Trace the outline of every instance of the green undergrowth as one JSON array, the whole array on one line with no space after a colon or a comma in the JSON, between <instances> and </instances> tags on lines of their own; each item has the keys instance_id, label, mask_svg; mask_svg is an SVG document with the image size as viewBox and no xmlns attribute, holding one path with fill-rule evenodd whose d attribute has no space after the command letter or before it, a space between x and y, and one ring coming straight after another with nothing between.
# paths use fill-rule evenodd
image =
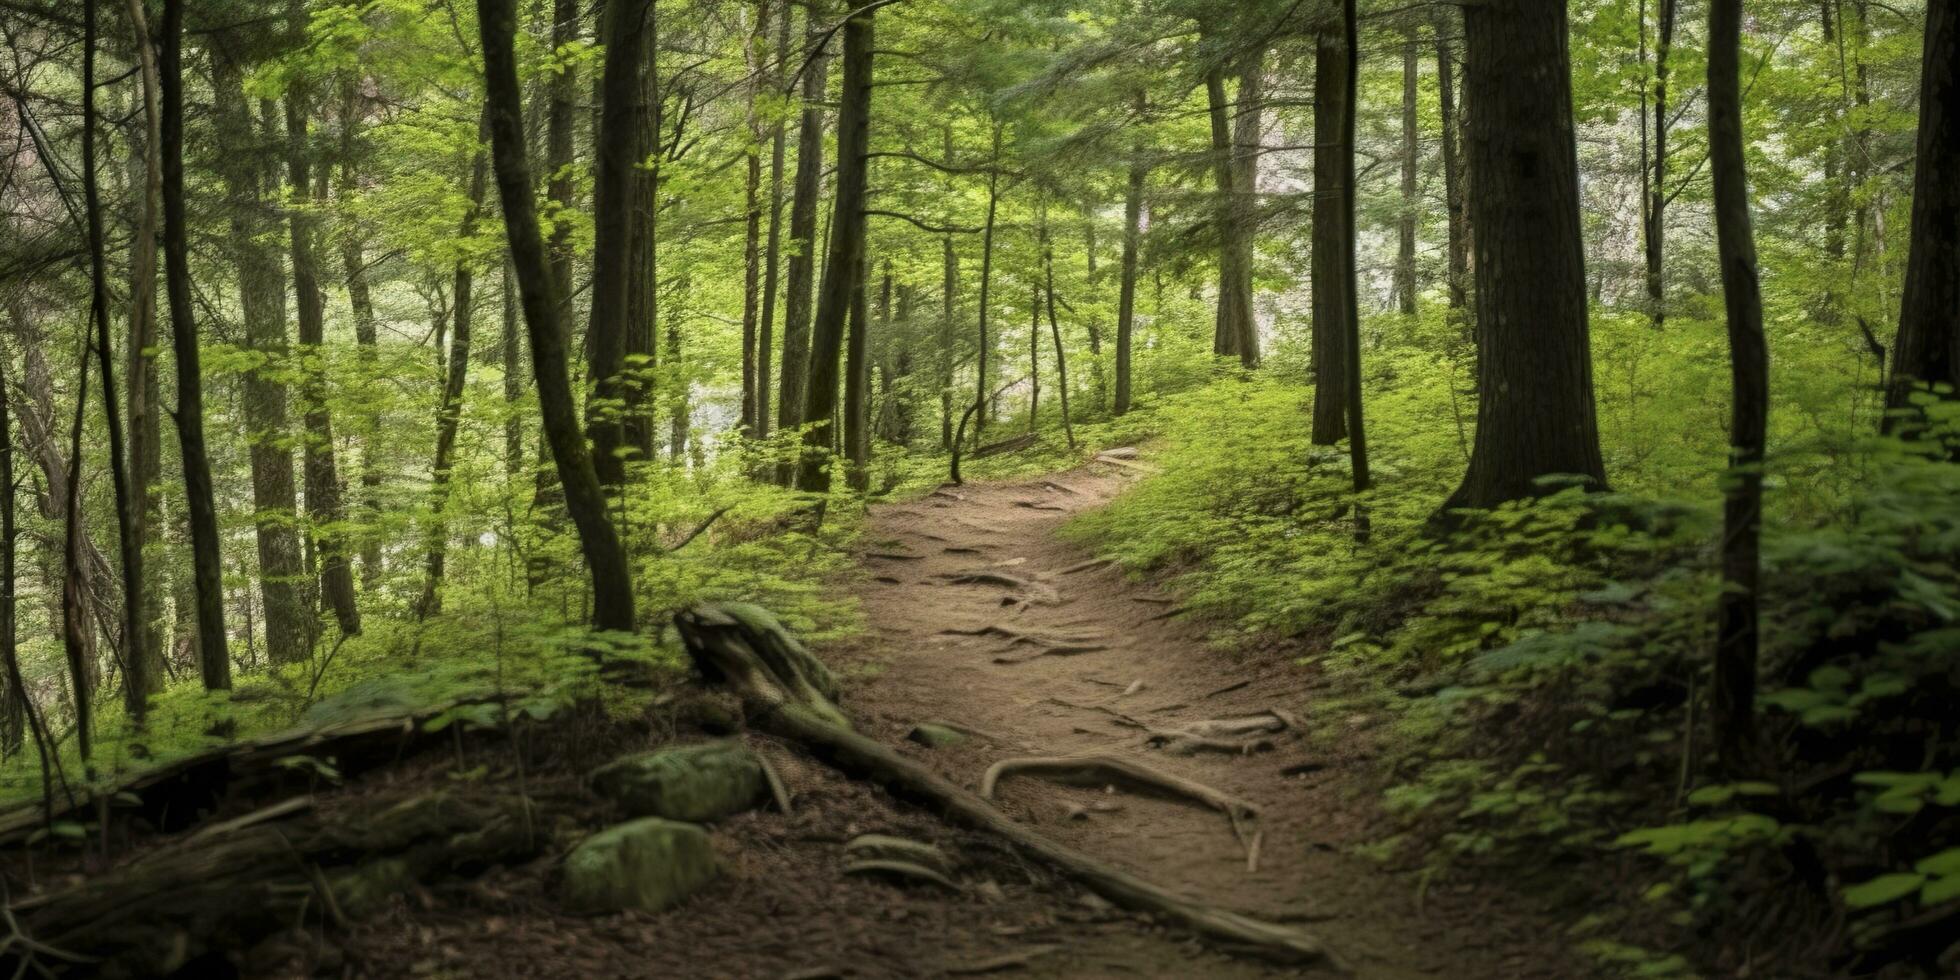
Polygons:
<instances>
[{"instance_id":1,"label":"green undergrowth","mask_svg":"<svg viewBox=\"0 0 1960 980\"><path fill-rule=\"evenodd\" d=\"M148 725L140 732L130 727L117 699L99 699L92 758L94 778L101 784L187 754L300 726L330 726L380 714L424 713L430 726L496 727L521 716L542 720L571 702L597 696L622 712L632 711L681 674L684 656L669 624L674 613L699 602L735 600L764 604L800 635L817 642L853 634L861 628L855 601L831 585L832 573L849 565L849 547L861 532L862 509L835 500L817 526L807 497L748 479L754 458L731 454L692 468L638 466L614 514L632 553L639 634L596 634L582 625L589 612L589 590L570 523L550 500L537 501L532 473L507 480L492 467L459 476L446 514L451 540L439 613L420 619L412 611L426 576L420 553L390 555L386 572L362 589L363 631L343 637L325 615L306 661L281 665L264 664L255 650L235 641L232 691L205 693L194 675L179 677L152 699ZM0 769L0 805L42 799L41 761L31 742ZM57 783L80 791L87 783L71 716L46 719L56 738ZM609 685L596 668L601 659L642 681L650 673L656 684ZM28 642L55 646L29 662L59 662L58 640L37 638ZM295 765L332 767L330 760L295 760ZM86 836L86 825L76 824L66 832Z\"/></svg>"},{"instance_id":2,"label":"green undergrowth","mask_svg":"<svg viewBox=\"0 0 1960 980\"><path fill-rule=\"evenodd\" d=\"M1377 489L1355 499L1344 448L1309 444L1310 386L1229 380L1169 398L1151 414L1161 434L1149 459L1164 470L1068 531L1131 569L1176 577L1188 608L1210 617L1218 645L1283 640L1337 683L1309 709L1321 738L1376 745L1387 822L1368 853L1415 872L1422 888L1440 875L1480 872L1570 898L1569 940L1614 974L1675 977L1754 966L1757 975L1820 976L1885 969L1938 974L1960 906L1960 771L1955 756L1960 657L1960 467L1944 459L1938 439L1878 440L1871 414L1827 407L1867 397L1821 357L1780 364L1764 533L1761 759L1740 762L1741 777L1715 778L1708 725L1723 435L1720 400L1651 392L1627 381L1638 358L1683 360L1658 376L1718 365L1713 323L1671 323L1673 351L1613 319L1596 326L1601 348L1601 430L1617 491L1591 494L1551 484L1544 499L1438 521L1438 510L1462 472L1460 368L1435 355L1394 347L1371 353L1367 410ZM1365 508L1372 536L1356 543L1356 503Z\"/></svg>"}]
</instances>

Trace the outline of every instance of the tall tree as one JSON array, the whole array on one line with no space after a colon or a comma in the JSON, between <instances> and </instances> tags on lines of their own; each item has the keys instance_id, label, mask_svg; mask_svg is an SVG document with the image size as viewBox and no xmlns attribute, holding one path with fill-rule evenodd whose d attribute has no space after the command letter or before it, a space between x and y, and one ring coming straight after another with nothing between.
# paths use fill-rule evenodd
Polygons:
<instances>
[{"instance_id":1,"label":"tall tree","mask_svg":"<svg viewBox=\"0 0 1960 980\"><path fill-rule=\"evenodd\" d=\"M1446 263L1449 317L1463 329L1469 327L1464 321L1469 303L1471 239L1466 196L1467 182L1461 150L1462 110L1456 95L1456 72L1453 40L1455 26L1446 10L1438 13L1435 23L1437 67L1439 91L1440 138L1444 171L1448 237Z\"/></svg>"},{"instance_id":2,"label":"tall tree","mask_svg":"<svg viewBox=\"0 0 1960 980\"><path fill-rule=\"evenodd\" d=\"M343 272L353 322L359 362L365 376L371 378L379 374L378 319L374 306L364 240L365 230L357 219L349 217L340 237ZM352 202L359 190L360 141L358 137L365 105L358 78L348 71L341 78L339 167L337 192L344 208ZM378 524L381 513L382 464L375 441L370 439L361 462L361 508L370 525ZM370 531L362 536L360 555L363 587L372 588L381 576L384 561L381 536ZM379 433L381 426L380 412L371 409L364 420L369 433Z\"/></svg>"},{"instance_id":3,"label":"tall tree","mask_svg":"<svg viewBox=\"0 0 1960 980\"><path fill-rule=\"evenodd\" d=\"M181 50L184 0L164 0L159 45L161 108L162 202L166 284L172 323L172 343L176 366L177 409L174 415L183 470L193 556L199 670L206 690L228 689L231 685L228 641L223 612L222 562L211 473L205 441L202 379L189 264L188 222L185 206L183 162L183 80Z\"/></svg>"},{"instance_id":4,"label":"tall tree","mask_svg":"<svg viewBox=\"0 0 1960 980\"><path fill-rule=\"evenodd\" d=\"M1645 286L1651 324L1657 329L1664 326L1666 317L1664 279L1665 237L1665 211L1671 200L1667 187L1670 165L1670 64L1679 0L1658 0L1658 21L1654 44L1651 90L1651 115L1647 112L1649 88L1642 88L1643 199L1642 221ZM1646 59L1647 29L1644 0L1641 11L1640 42L1642 61Z\"/></svg>"},{"instance_id":5,"label":"tall tree","mask_svg":"<svg viewBox=\"0 0 1960 980\"><path fill-rule=\"evenodd\" d=\"M804 424L809 375L811 307L816 255L818 210L822 186L824 109L823 102L827 81L829 32L821 23L827 4L819 0L806 4L806 32L810 48L801 65L801 101L789 230L792 249L786 267L778 428L786 433ZM787 483L795 476L795 467L785 467L781 481Z\"/></svg>"},{"instance_id":6,"label":"tall tree","mask_svg":"<svg viewBox=\"0 0 1960 980\"><path fill-rule=\"evenodd\" d=\"M1470 219L1474 231L1475 321L1478 340L1478 421L1471 459L1462 483L1445 506L1449 508L1483 508L1544 492L1543 477L1571 474L1598 488L1606 483L1595 414L1567 34L1566 0L1492 0L1465 9L1465 96L1471 107L1469 127Z\"/></svg>"},{"instance_id":7,"label":"tall tree","mask_svg":"<svg viewBox=\"0 0 1960 980\"><path fill-rule=\"evenodd\" d=\"M1345 202L1351 191L1343 184L1351 165L1350 148L1343 140L1353 95L1348 89L1352 59L1342 31L1327 28L1315 37L1313 191L1311 273L1314 394L1311 439L1317 445L1335 445L1348 436L1349 391L1359 383L1350 372L1350 346L1358 340L1348 327L1356 309L1355 282L1348 273L1355 245L1354 230Z\"/></svg>"},{"instance_id":8,"label":"tall tree","mask_svg":"<svg viewBox=\"0 0 1960 980\"><path fill-rule=\"evenodd\" d=\"M1715 0L1710 6L1708 72L1709 141L1720 261L1731 356L1732 394L1729 471L1725 484L1724 525L1721 552L1723 588L1719 598L1712 717L1722 764L1733 773L1744 766L1754 738L1753 716L1758 653L1759 557L1764 455L1768 408L1768 359L1746 171L1740 72L1741 0Z\"/></svg>"},{"instance_id":9,"label":"tall tree","mask_svg":"<svg viewBox=\"0 0 1960 980\"><path fill-rule=\"evenodd\" d=\"M1259 355L1252 303L1252 238L1255 221L1258 144L1263 97L1264 50L1245 53L1240 65L1236 101L1227 98L1224 66L1213 67L1205 76L1217 200L1213 219L1219 242L1218 294L1214 324L1214 355L1239 357L1245 367L1257 366Z\"/></svg>"},{"instance_id":10,"label":"tall tree","mask_svg":"<svg viewBox=\"0 0 1960 980\"><path fill-rule=\"evenodd\" d=\"M1912 395L1930 384L1947 386L1941 397L1952 398L1960 385L1960 185L1953 177L1960 167L1960 12L1950 3L1929 3L1924 39L1910 244L1897 340L1894 374L1887 405L1894 410L1909 408Z\"/></svg>"},{"instance_id":11,"label":"tall tree","mask_svg":"<svg viewBox=\"0 0 1960 980\"><path fill-rule=\"evenodd\" d=\"M142 544L139 535L141 502L131 496L121 407L117 402L105 242L97 156L96 60L99 35L98 0L85 0L82 87L82 173L92 287L91 312L109 447L109 462L115 499L124 601L122 640L126 706L132 720L139 725L145 722L149 695L160 683L148 674L157 660L145 647L150 635L143 615L145 611ZM80 519L78 486L70 485L70 531ZM76 443L71 467L79 474L80 446ZM86 695L77 689L78 706ZM71 560L80 557L71 546Z\"/></svg>"},{"instance_id":12,"label":"tall tree","mask_svg":"<svg viewBox=\"0 0 1960 980\"><path fill-rule=\"evenodd\" d=\"M156 269L161 181L161 117L158 70L146 12L140 0L124 0L137 65L141 106L141 189L137 196L134 235L130 247L129 333L125 357L125 400L129 439L128 474L129 494L134 504L128 516L138 553L147 555L158 539L159 501L154 490L162 472L161 431L156 361L157 347ZM139 655L146 660L130 677L147 683L147 695L161 690L165 679L161 595L154 572L148 565L138 608L142 623L140 640L126 655Z\"/></svg>"},{"instance_id":13,"label":"tall tree","mask_svg":"<svg viewBox=\"0 0 1960 980\"><path fill-rule=\"evenodd\" d=\"M1415 26L1407 26L1403 46L1401 120L1401 198L1397 221L1398 247L1393 283L1399 311L1405 315L1415 315L1417 308L1416 258L1420 153L1420 138L1417 107L1419 84L1419 43Z\"/></svg>"},{"instance_id":14,"label":"tall tree","mask_svg":"<svg viewBox=\"0 0 1960 980\"><path fill-rule=\"evenodd\" d=\"M297 507L285 371L289 351L284 317L285 275L279 255L266 244L272 234L271 209L265 195L267 143L251 116L235 43L215 47L212 54L218 138L228 151L220 157L231 233L228 246L237 276L246 345L263 359L243 377L245 420L248 433L267 656L276 665L305 660L310 617L301 585L306 578L301 545L293 520Z\"/></svg>"},{"instance_id":15,"label":"tall tree","mask_svg":"<svg viewBox=\"0 0 1960 980\"><path fill-rule=\"evenodd\" d=\"M586 338L588 377L593 389L586 410L586 429L592 444L592 459L601 483L613 487L624 484L626 444L621 419L625 406L623 389L629 304L633 178L639 163L634 157L635 133L641 121L643 40L653 0L606 0L601 31L604 54L599 128L594 139L597 153L593 204L594 230L590 319Z\"/></svg>"},{"instance_id":16,"label":"tall tree","mask_svg":"<svg viewBox=\"0 0 1960 980\"><path fill-rule=\"evenodd\" d=\"M536 215L524 130L521 95L513 50L516 21L514 0L478 0L477 9L485 69L485 112L488 117L495 174L503 212L510 259L519 279L543 426L565 494L566 509L577 530L592 585L592 623L597 629L627 632L635 628L631 574L622 543L606 512L606 498L584 440L569 378L567 340L560 314L564 304Z\"/></svg>"},{"instance_id":17,"label":"tall tree","mask_svg":"<svg viewBox=\"0 0 1960 980\"><path fill-rule=\"evenodd\" d=\"M827 455L831 443L839 377L839 359L845 339L846 320L863 277L866 225L865 203L868 186L868 146L874 60L873 47L875 8L867 7L848 17L843 28L843 83L838 119L836 194L833 203L828 254L812 331L808 382L802 419L808 425L795 486L807 492L828 493L832 475Z\"/></svg>"},{"instance_id":18,"label":"tall tree","mask_svg":"<svg viewBox=\"0 0 1960 980\"><path fill-rule=\"evenodd\" d=\"M332 423L323 366L318 361L325 338L325 314L315 253L316 233L309 197L312 185L308 113L312 95L300 72L290 74L285 96L291 259L303 380L301 391L306 439L303 452L306 506L315 528L320 590L344 635L361 632L352 568L340 526L344 520ZM302 0L288 0L288 25L294 45L304 44L308 14Z\"/></svg>"}]
</instances>

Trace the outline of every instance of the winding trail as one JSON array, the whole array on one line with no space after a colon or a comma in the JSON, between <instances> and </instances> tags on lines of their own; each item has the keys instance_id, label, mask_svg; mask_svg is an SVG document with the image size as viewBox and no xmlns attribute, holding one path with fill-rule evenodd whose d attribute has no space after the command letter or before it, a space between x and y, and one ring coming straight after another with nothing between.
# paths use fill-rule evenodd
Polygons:
<instances>
[{"instance_id":1,"label":"winding trail","mask_svg":"<svg viewBox=\"0 0 1960 980\"><path fill-rule=\"evenodd\" d=\"M1022 777L1002 780L999 802L1014 819L1169 887L1239 912L1307 927L1362 977L1568 977L1581 975L1532 924L1541 917L1467 886L1438 887L1418 900L1411 876L1393 876L1346 851L1366 838L1373 812L1364 769L1367 717L1343 719L1358 735L1346 745L1310 744L1290 730L1273 736L1271 749L1251 754L1207 752L1182 756L1147 745L1146 732L1271 711L1308 716L1315 712L1315 675L1279 655L1228 655L1207 647L1203 626L1186 621L1174 599L1056 536L1069 517L1108 502L1135 478L1135 471L1094 463L1070 473L1018 483L973 484L873 509L861 557L867 576L860 592L873 635L857 652L869 680L853 687L849 704L867 730L973 787L991 763L1005 757L1114 754L1197 781L1262 806L1258 870L1249 872L1244 840L1221 813L1184 801ZM1227 958L1113 911L1106 919L1040 936L1053 945L1015 968L1036 976L1251 977L1281 975L1252 961ZM901 742L913 723L941 720L984 734L940 750Z\"/></svg>"}]
</instances>

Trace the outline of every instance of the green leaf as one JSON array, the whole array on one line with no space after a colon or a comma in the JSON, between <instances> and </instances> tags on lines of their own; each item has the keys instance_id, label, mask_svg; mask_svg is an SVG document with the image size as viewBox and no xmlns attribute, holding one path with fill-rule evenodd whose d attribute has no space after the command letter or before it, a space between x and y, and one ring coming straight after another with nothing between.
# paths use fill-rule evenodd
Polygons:
<instances>
[{"instance_id":1,"label":"green leaf","mask_svg":"<svg viewBox=\"0 0 1960 980\"><path fill-rule=\"evenodd\" d=\"M1914 865L1914 870L1922 874L1933 876L1953 876L1960 875L1960 847L1955 847L1921 860Z\"/></svg>"},{"instance_id":2,"label":"green leaf","mask_svg":"<svg viewBox=\"0 0 1960 980\"><path fill-rule=\"evenodd\" d=\"M1883 875L1861 884L1843 889L1843 896L1847 904L1854 908L1871 908L1899 900L1919 890L1928 879L1923 874L1900 872Z\"/></svg>"},{"instance_id":3,"label":"green leaf","mask_svg":"<svg viewBox=\"0 0 1960 980\"><path fill-rule=\"evenodd\" d=\"M1928 882L1921 891L1919 898L1922 904L1930 906L1960 898L1960 873L1939 878Z\"/></svg>"}]
</instances>

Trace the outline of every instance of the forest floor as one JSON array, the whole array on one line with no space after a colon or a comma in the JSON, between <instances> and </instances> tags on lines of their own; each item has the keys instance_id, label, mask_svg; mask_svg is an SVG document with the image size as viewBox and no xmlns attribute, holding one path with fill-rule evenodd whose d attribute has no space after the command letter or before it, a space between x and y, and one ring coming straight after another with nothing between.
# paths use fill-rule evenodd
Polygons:
<instances>
[{"instance_id":1,"label":"forest floor","mask_svg":"<svg viewBox=\"0 0 1960 980\"><path fill-rule=\"evenodd\" d=\"M1544 903L1495 884L1419 887L1417 875L1393 873L1351 852L1379 827L1365 718L1343 719L1353 738L1308 740L1282 732L1268 752L1179 756L1147 747L1141 731L1272 710L1311 717L1321 682L1282 650L1231 654L1207 646L1204 626L1177 614L1176 600L1056 536L1068 517L1108 501L1135 475L1098 464L1044 479L949 488L920 499L874 507L864 539L859 590L869 628L863 640L816 651L846 678L845 704L860 729L972 788L999 758L1097 753L1125 756L1260 804L1263 842L1256 872L1224 815L1186 802L1018 776L1001 782L1000 804L1013 819L1149 880L1222 907L1311 930L1361 978L1555 978L1591 973L1569 957ZM582 919L551 912L545 862L479 879L465 895L425 895L404 914L357 929L345 949L363 970L434 976L898 977L1004 973L1040 977L1258 977L1298 974L1220 952L1115 909L994 842L797 755L789 746L762 744L795 795L793 814L747 813L716 827L725 874L680 910ZM961 892L841 875L841 843L870 831L936 843L958 862ZM936 750L905 740L915 723L944 720L982 734ZM1061 655L998 635L966 635L989 626L1093 649ZM1005 577L961 584L953 580L978 570Z\"/></svg>"}]
</instances>

